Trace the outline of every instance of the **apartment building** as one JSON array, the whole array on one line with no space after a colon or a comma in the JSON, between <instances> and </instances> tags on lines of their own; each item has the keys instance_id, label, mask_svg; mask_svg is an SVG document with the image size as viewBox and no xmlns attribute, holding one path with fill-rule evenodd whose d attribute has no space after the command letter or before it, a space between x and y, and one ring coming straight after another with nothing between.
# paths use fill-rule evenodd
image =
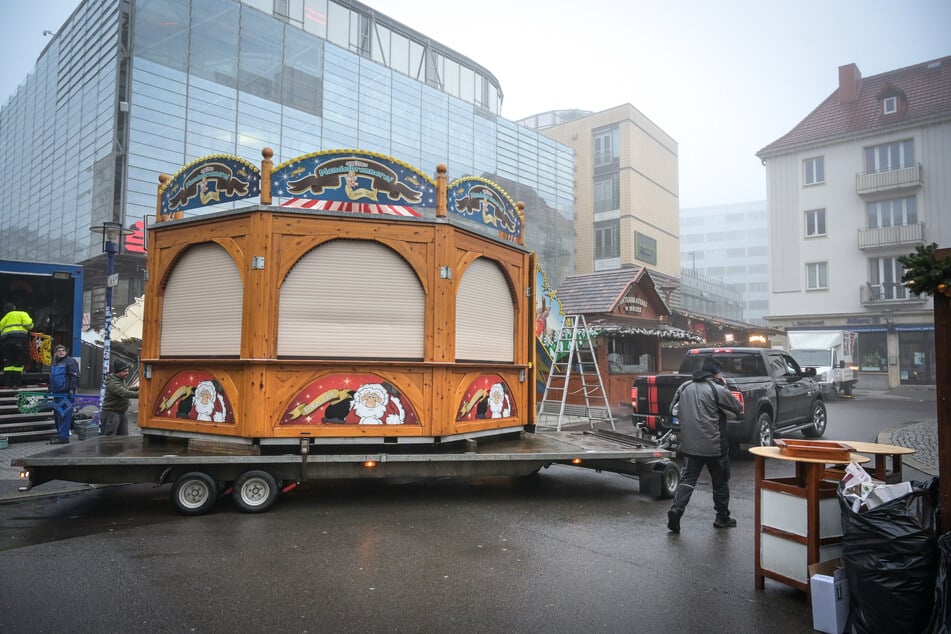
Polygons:
<instances>
[{"instance_id":1,"label":"apartment building","mask_svg":"<svg viewBox=\"0 0 951 634\"><path fill-rule=\"evenodd\" d=\"M860 371L860 386L893 387L902 384L933 384L936 376L932 299L912 294L901 282L903 270L898 258L927 243L951 246L951 57L945 57L864 78L855 63L839 67L837 89L793 129L758 152L766 167L769 223L770 310L766 320L771 326L788 330L831 329L857 332L854 360Z\"/></svg>"},{"instance_id":2,"label":"apartment building","mask_svg":"<svg viewBox=\"0 0 951 634\"><path fill-rule=\"evenodd\" d=\"M586 273L616 269L625 266L640 266L679 277L680 260L678 214L679 200L678 143L629 103L597 113L580 110L558 110L532 116L518 122L570 148L574 154L575 230L574 253L575 273Z\"/></svg>"}]
</instances>

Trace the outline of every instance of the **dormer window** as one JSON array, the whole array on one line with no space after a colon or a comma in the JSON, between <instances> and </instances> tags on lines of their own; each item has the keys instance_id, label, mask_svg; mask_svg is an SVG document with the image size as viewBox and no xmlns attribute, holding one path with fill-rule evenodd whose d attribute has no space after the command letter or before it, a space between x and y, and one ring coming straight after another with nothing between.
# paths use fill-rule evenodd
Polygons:
<instances>
[{"instance_id":1,"label":"dormer window","mask_svg":"<svg viewBox=\"0 0 951 634\"><path fill-rule=\"evenodd\" d=\"M906 110L907 105L905 93L891 84L888 84L878 93L877 98L881 105L881 110L882 116L890 117L894 116L899 117L903 116Z\"/></svg>"}]
</instances>

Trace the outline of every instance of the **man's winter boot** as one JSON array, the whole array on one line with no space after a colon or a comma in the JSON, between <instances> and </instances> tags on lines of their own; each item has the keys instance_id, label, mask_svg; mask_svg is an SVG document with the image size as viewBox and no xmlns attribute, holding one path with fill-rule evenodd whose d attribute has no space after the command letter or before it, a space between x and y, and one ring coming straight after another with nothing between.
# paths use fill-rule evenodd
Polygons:
<instances>
[{"instance_id":1,"label":"man's winter boot","mask_svg":"<svg viewBox=\"0 0 951 634\"><path fill-rule=\"evenodd\" d=\"M713 524L717 528L729 528L736 527L737 523L736 520L729 516L723 517L717 516Z\"/></svg>"},{"instance_id":2,"label":"man's winter boot","mask_svg":"<svg viewBox=\"0 0 951 634\"><path fill-rule=\"evenodd\" d=\"M676 533L680 533L680 523L681 513L676 510L672 508L668 512L668 521L667 526L670 531Z\"/></svg>"}]
</instances>

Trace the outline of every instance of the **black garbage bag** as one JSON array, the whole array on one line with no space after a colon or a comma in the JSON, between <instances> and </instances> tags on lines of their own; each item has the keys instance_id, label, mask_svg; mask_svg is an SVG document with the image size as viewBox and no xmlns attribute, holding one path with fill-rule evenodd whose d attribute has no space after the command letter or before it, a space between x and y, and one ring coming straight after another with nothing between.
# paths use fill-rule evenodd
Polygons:
<instances>
[{"instance_id":1,"label":"black garbage bag","mask_svg":"<svg viewBox=\"0 0 951 634\"><path fill-rule=\"evenodd\" d=\"M935 584L934 607L927 631L931 634L951 634L951 530L938 537L937 545L939 554L938 572Z\"/></svg>"},{"instance_id":2,"label":"black garbage bag","mask_svg":"<svg viewBox=\"0 0 951 634\"><path fill-rule=\"evenodd\" d=\"M838 489L843 534L841 555L850 591L850 610L847 631L857 634L923 632L928 625L933 610L935 581L938 564L935 514L938 498L937 477L925 482L912 482L912 493L869 510L852 511L850 502L843 495L841 482Z\"/></svg>"}]
</instances>

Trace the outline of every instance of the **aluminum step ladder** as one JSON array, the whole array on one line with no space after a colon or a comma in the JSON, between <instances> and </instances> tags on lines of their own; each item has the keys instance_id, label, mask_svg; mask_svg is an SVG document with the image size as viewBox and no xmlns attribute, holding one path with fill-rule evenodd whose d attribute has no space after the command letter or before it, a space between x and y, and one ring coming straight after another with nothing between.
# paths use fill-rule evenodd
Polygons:
<instances>
[{"instance_id":1,"label":"aluminum step ladder","mask_svg":"<svg viewBox=\"0 0 951 634\"><path fill-rule=\"evenodd\" d=\"M591 338L583 315L573 315L565 317L553 356L543 396L538 406L537 427L550 427L552 418L558 416L553 426L560 432L565 418L587 418L590 430L595 428L595 422L609 422L611 430L616 430ZM568 403L569 396L578 394L582 396L573 398L576 403ZM571 381L573 376L577 377L574 386Z\"/></svg>"}]
</instances>

